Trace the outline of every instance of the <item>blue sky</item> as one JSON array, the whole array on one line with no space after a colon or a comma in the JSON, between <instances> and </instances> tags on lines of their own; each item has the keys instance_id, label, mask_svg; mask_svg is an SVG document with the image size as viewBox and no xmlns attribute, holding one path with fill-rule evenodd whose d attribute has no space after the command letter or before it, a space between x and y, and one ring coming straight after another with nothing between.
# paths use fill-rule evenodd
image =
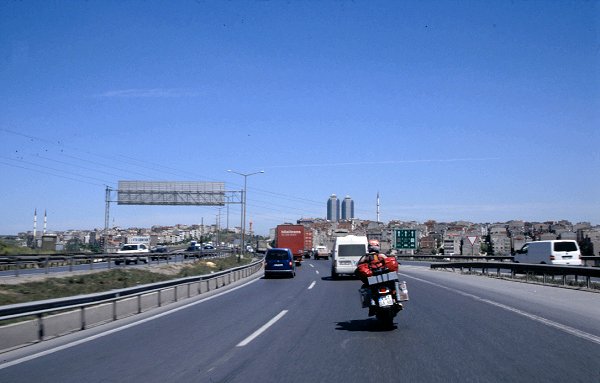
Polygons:
<instances>
[{"instance_id":1,"label":"blue sky","mask_svg":"<svg viewBox=\"0 0 600 383\"><path fill-rule=\"evenodd\" d=\"M248 178L248 217L257 232L265 235L271 227L303 217L326 217L326 201L331 193L354 198L357 218L376 219L376 193L380 193L381 219L496 222L518 219L538 221L566 219L600 224L600 3L596 1L181 1L26 1L0 1L0 174L0 235L32 230L33 209L48 210L48 230L103 228L105 184L115 189L119 180L174 181L224 181L228 190L241 190L244 178L226 171L265 172ZM218 214L224 227L228 210L211 207L167 207L111 205L111 224L123 227L215 222ZM239 225L240 205L229 206L230 226Z\"/></svg>"}]
</instances>

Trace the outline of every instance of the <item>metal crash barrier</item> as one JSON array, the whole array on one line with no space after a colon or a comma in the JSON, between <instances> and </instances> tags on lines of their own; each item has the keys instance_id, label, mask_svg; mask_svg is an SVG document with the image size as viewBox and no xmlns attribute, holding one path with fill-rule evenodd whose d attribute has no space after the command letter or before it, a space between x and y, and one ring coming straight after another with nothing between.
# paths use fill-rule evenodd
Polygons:
<instances>
[{"instance_id":1,"label":"metal crash barrier","mask_svg":"<svg viewBox=\"0 0 600 383\"><path fill-rule=\"evenodd\" d=\"M581 283L585 287L589 289L593 288L592 278L600 278L600 269L591 267L566 266L516 263L492 262L453 262L449 263L438 263L430 265L431 269L447 269L473 272L473 270L481 270L481 274L494 275L498 277L509 277L515 280L519 275L523 276L526 282L530 282L537 281L536 276L540 276L540 282L544 284L557 284L556 277L560 277L557 283L565 286L570 284L578 286Z\"/></svg>"},{"instance_id":2,"label":"metal crash barrier","mask_svg":"<svg viewBox=\"0 0 600 383\"><path fill-rule=\"evenodd\" d=\"M264 260L260 259L250 264L211 274L184 278L163 282L93 294L10 305L0 306L0 352L63 335L145 312L149 310L215 290L250 276L262 270Z\"/></svg>"}]
</instances>

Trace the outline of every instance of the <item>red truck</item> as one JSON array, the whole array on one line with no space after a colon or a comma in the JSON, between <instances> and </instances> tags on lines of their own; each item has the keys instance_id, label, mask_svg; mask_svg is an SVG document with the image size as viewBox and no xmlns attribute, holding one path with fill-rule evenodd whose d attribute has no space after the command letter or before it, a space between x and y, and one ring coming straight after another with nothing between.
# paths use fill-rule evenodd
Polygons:
<instances>
[{"instance_id":1,"label":"red truck","mask_svg":"<svg viewBox=\"0 0 600 383\"><path fill-rule=\"evenodd\" d=\"M298 266L301 263L304 255L308 252L312 250L313 235L312 231L301 225L283 224L285 225L278 225L276 229L276 247L281 248L289 248L292 252L295 261Z\"/></svg>"}]
</instances>

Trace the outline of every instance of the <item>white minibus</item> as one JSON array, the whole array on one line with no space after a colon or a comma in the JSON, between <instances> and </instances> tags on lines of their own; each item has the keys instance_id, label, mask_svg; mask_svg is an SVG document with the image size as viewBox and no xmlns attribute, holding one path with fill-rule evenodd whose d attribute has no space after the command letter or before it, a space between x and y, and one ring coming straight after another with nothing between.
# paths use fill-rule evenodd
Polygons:
<instances>
[{"instance_id":1,"label":"white minibus","mask_svg":"<svg viewBox=\"0 0 600 383\"><path fill-rule=\"evenodd\" d=\"M341 274L354 275L359 259L368 252L368 241L366 236L347 235L345 236L336 238L332 254L331 276L334 280Z\"/></svg>"}]
</instances>

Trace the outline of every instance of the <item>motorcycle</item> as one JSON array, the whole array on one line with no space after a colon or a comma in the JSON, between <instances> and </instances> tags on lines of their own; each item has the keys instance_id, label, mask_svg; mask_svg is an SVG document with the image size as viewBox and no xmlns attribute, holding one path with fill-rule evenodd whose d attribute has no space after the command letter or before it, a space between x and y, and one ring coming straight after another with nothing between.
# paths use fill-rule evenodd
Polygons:
<instances>
[{"instance_id":1,"label":"motorcycle","mask_svg":"<svg viewBox=\"0 0 600 383\"><path fill-rule=\"evenodd\" d=\"M361 267L357 272L365 284L359 291L361 298L362 306L369 309L369 316L375 316L384 328L393 328L393 321L395 317L403 308L402 302L409 301L407 286L406 281L400 281L396 272L397 268L397 262L394 267L395 258L387 264L393 263L391 267Z\"/></svg>"}]
</instances>

